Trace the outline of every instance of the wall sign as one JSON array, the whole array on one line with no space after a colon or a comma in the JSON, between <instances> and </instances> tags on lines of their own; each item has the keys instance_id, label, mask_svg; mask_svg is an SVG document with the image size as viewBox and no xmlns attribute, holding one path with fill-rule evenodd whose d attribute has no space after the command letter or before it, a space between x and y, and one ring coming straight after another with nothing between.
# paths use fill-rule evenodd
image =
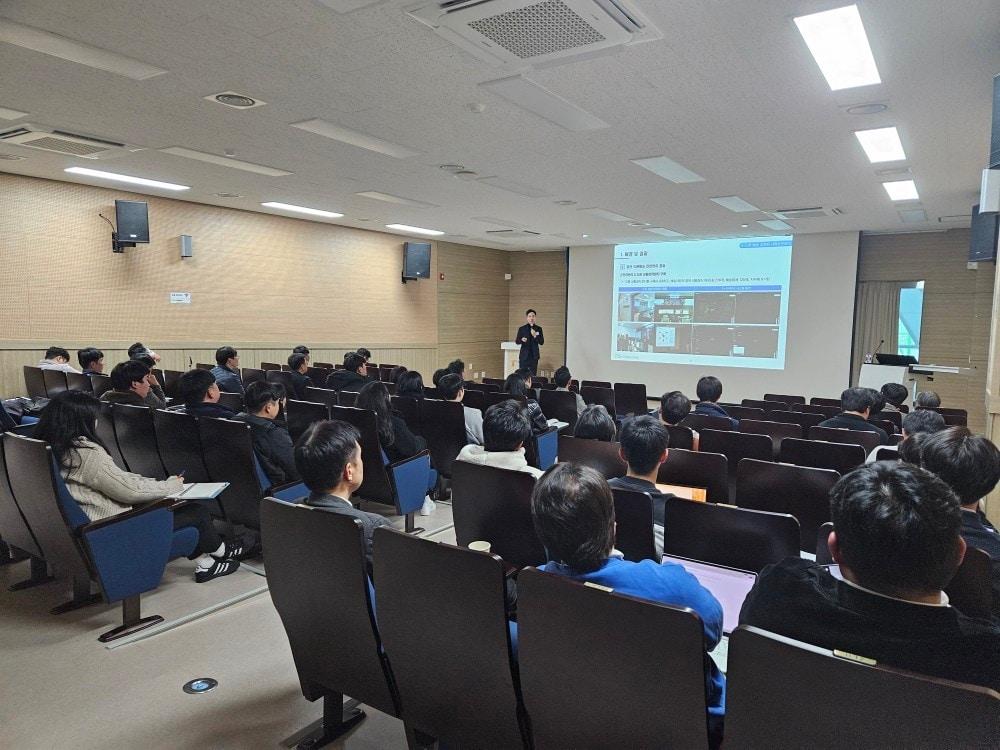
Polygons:
<instances>
[{"instance_id":1,"label":"wall sign","mask_svg":"<svg viewBox=\"0 0 1000 750\"><path fill-rule=\"evenodd\" d=\"M191 304L192 300L192 293L188 292L170 292L170 304Z\"/></svg>"}]
</instances>

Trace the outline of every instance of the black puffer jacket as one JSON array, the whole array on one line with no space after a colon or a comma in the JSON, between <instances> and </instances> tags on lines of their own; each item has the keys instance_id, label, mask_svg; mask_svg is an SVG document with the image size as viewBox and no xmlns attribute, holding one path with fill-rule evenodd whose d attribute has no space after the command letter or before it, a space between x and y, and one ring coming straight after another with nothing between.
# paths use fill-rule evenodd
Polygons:
<instances>
[{"instance_id":1,"label":"black puffer jacket","mask_svg":"<svg viewBox=\"0 0 1000 750\"><path fill-rule=\"evenodd\" d=\"M298 480L299 476L295 466L292 440L286 428L272 420L241 412L234 419L245 422L251 426L254 449L264 471L273 485L279 485Z\"/></svg>"}]
</instances>

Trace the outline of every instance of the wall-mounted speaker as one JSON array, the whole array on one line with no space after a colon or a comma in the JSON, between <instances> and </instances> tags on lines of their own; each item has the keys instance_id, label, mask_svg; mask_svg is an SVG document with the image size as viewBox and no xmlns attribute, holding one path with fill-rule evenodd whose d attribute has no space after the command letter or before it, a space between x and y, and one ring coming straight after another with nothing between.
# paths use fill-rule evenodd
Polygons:
<instances>
[{"instance_id":1,"label":"wall-mounted speaker","mask_svg":"<svg viewBox=\"0 0 1000 750\"><path fill-rule=\"evenodd\" d=\"M985 169L982 173L980 200L980 213L996 213L1000 212L1000 169Z\"/></svg>"},{"instance_id":2,"label":"wall-mounted speaker","mask_svg":"<svg viewBox=\"0 0 1000 750\"><path fill-rule=\"evenodd\" d=\"M181 258L189 258L193 257L193 237L190 235L180 235L180 251Z\"/></svg>"},{"instance_id":3,"label":"wall-mounted speaker","mask_svg":"<svg viewBox=\"0 0 1000 750\"><path fill-rule=\"evenodd\" d=\"M124 243L150 243L148 214L148 204L144 201L115 200L118 241Z\"/></svg>"},{"instance_id":4,"label":"wall-mounted speaker","mask_svg":"<svg viewBox=\"0 0 1000 750\"><path fill-rule=\"evenodd\" d=\"M404 284L409 280L428 279L430 274L431 243L406 242L404 246L404 253L402 279Z\"/></svg>"}]
</instances>

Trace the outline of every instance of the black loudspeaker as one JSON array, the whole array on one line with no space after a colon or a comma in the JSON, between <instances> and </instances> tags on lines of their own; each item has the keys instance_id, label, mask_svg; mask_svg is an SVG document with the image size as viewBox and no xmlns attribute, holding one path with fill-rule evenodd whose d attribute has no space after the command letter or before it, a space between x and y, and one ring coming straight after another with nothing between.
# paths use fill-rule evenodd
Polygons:
<instances>
[{"instance_id":1,"label":"black loudspeaker","mask_svg":"<svg viewBox=\"0 0 1000 750\"><path fill-rule=\"evenodd\" d=\"M402 279L405 284L407 280L428 279L430 273L431 243L424 243L406 242L404 246L404 257Z\"/></svg>"},{"instance_id":2,"label":"black loudspeaker","mask_svg":"<svg viewBox=\"0 0 1000 750\"><path fill-rule=\"evenodd\" d=\"M998 252L998 242L1000 242L1000 214L994 213L979 213L979 204L972 208L969 258L969 262L988 261L996 261Z\"/></svg>"},{"instance_id":3,"label":"black loudspeaker","mask_svg":"<svg viewBox=\"0 0 1000 750\"><path fill-rule=\"evenodd\" d=\"M148 204L143 201L115 200L116 212L117 240L122 243L150 243L148 215Z\"/></svg>"}]
</instances>

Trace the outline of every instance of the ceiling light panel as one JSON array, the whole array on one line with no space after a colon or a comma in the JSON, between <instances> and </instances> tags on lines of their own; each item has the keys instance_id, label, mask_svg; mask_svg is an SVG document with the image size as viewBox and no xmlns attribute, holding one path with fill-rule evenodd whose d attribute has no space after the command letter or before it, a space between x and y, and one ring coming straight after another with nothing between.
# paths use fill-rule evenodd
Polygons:
<instances>
[{"instance_id":1,"label":"ceiling light panel","mask_svg":"<svg viewBox=\"0 0 1000 750\"><path fill-rule=\"evenodd\" d=\"M445 235L444 231L425 228L402 224L386 224L386 228L406 233L417 234L431 236L436 236Z\"/></svg>"},{"instance_id":2,"label":"ceiling light panel","mask_svg":"<svg viewBox=\"0 0 1000 750\"><path fill-rule=\"evenodd\" d=\"M887 127L854 132L871 163L899 161L905 160L906 156L896 127Z\"/></svg>"},{"instance_id":3,"label":"ceiling light panel","mask_svg":"<svg viewBox=\"0 0 1000 750\"><path fill-rule=\"evenodd\" d=\"M664 156L657 156L645 158L632 159L631 162L673 183L684 183L705 182L704 178L676 162Z\"/></svg>"},{"instance_id":4,"label":"ceiling light panel","mask_svg":"<svg viewBox=\"0 0 1000 750\"><path fill-rule=\"evenodd\" d=\"M0 41L85 66L117 74L135 80L144 80L167 73L164 69L115 53L36 28L16 23L0 17Z\"/></svg>"},{"instance_id":5,"label":"ceiling light panel","mask_svg":"<svg viewBox=\"0 0 1000 750\"><path fill-rule=\"evenodd\" d=\"M915 200L919 200L919 195L913 180L901 180L881 183L892 201L896 201Z\"/></svg>"},{"instance_id":6,"label":"ceiling light panel","mask_svg":"<svg viewBox=\"0 0 1000 750\"><path fill-rule=\"evenodd\" d=\"M631 218L602 208L598 208L594 208L578 209L581 211L595 217L615 222L630 222L634 220Z\"/></svg>"},{"instance_id":7,"label":"ceiling light panel","mask_svg":"<svg viewBox=\"0 0 1000 750\"><path fill-rule=\"evenodd\" d=\"M261 206L284 211L328 218L342 218L344 214L335 212L279 202L262 202Z\"/></svg>"},{"instance_id":8,"label":"ceiling light panel","mask_svg":"<svg viewBox=\"0 0 1000 750\"><path fill-rule=\"evenodd\" d=\"M645 231L666 237L682 237L686 235L663 227L652 227L645 229Z\"/></svg>"},{"instance_id":9,"label":"ceiling light panel","mask_svg":"<svg viewBox=\"0 0 1000 750\"><path fill-rule=\"evenodd\" d=\"M737 196L723 196L721 197L712 197L710 200L723 207L731 211L739 213L759 211L757 207Z\"/></svg>"},{"instance_id":10,"label":"ceiling light panel","mask_svg":"<svg viewBox=\"0 0 1000 750\"><path fill-rule=\"evenodd\" d=\"M17 110L0 107L0 119L13 120L28 116L29 113Z\"/></svg>"},{"instance_id":11,"label":"ceiling light panel","mask_svg":"<svg viewBox=\"0 0 1000 750\"><path fill-rule=\"evenodd\" d=\"M545 197L550 195L550 193L537 188L500 177L495 176L478 178L478 182L526 197L535 198Z\"/></svg>"},{"instance_id":12,"label":"ceiling light panel","mask_svg":"<svg viewBox=\"0 0 1000 750\"><path fill-rule=\"evenodd\" d=\"M479 86L513 103L518 106L570 131L577 132L607 128L608 123L537 84L521 76L514 76L506 78L480 83Z\"/></svg>"},{"instance_id":13,"label":"ceiling light panel","mask_svg":"<svg viewBox=\"0 0 1000 750\"><path fill-rule=\"evenodd\" d=\"M421 152L394 143L317 118L297 123L290 124L292 127L360 148L400 159L412 158Z\"/></svg>"},{"instance_id":14,"label":"ceiling light panel","mask_svg":"<svg viewBox=\"0 0 1000 750\"><path fill-rule=\"evenodd\" d=\"M435 204L377 191L363 191L355 193L355 195L366 198L383 202L422 208L439 207Z\"/></svg>"},{"instance_id":15,"label":"ceiling light panel","mask_svg":"<svg viewBox=\"0 0 1000 750\"><path fill-rule=\"evenodd\" d=\"M834 91L881 83L880 78L857 5L843 7L794 18L795 23L804 40L830 87Z\"/></svg>"},{"instance_id":16,"label":"ceiling light panel","mask_svg":"<svg viewBox=\"0 0 1000 750\"><path fill-rule=\"evenodd\" d=\"M286 176L294 174L288 171L244 161L220 155L197 151L181 147L169 147L160 150L160 152L185 158L269 176Z\"/></svg>"},{"instance_id":17,"label":"ceiling light panel","mask_svg":"<svg viewBox=\"0 0 1000 750\"><path fill-rule=\"evenodd\" d=\"M779 219L773 219L771 220L758 220L757 223L766 228L773 230L790 230L794 228L791 225Z\"/></svg>"},{"instance_id":18,"label":"ceiling light panel","mask_svg":"<svg viewBox=\"0 0 1000 750\"><path fill-rule=\"evenodd\" d=\"M86 176L154 188L176 191L183 191L191 188L188 186L133 176L114 173L82 167L72 167L64 169L64 171L71 174Z\"/></svg>"}]
</instances>

